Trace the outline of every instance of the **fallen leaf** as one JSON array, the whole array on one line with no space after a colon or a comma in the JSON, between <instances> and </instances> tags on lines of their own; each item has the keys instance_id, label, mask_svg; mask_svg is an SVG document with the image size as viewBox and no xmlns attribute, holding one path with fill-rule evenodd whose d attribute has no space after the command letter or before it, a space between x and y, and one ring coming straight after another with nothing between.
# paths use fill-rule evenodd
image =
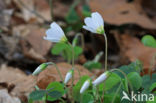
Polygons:
<instances>
[{"instance_id":1,"label":"fallen leaf","mask_svg":"<svg viewBox=\"0 0 156 103\"><path fill-rule=\"evenodd\" d=\"M135 0L132 2L127 2L127 0L91 0L90 2L90 6L92 11L96 11L100 13L103 17L106 22L112 24L116 25L129 24L136 24L144 28L152 29L156 29L156 22L154 22L147 16L142 8L141 3L141 1L139 0Z\"/></svg>"},{"instance_id":2,"label":"fallen leaf","mask_svg":"<svg viewBox=\"0 0 156 103\"><path fill-rule=\"evenodd\" d=\"M17 7L21 10L21 14L20 17L21 15L23 19L28 22L32 20L30 19L35 19L36 17L36 15L32 12L30 11L34 11L35 7L34 9L34 4L33 0L13 0L13 1Z\"/></svg>"},{"instance_id":3,"label":"fallen leaf","mask_svg":"<svg viewBox=\"0 0 156 103\"><path fill-rule=\"evenodd\" d=\"M8 91L6 89L2 89L1 91L0 89L0 103L21 103L20 99L16 97L12 97L9 93L8 95Z\"/></svg>"},{"instance_id":4,"label":"fallen leaf","mask_svg":"<svg viewBox=\"0 0 156 103\"><path fill-rule=\"evenodd\" d=\"M142 61L143 65L143 68L146 69L150 69L151 67L151 61L153 57L156 53L156 49L154 48L147 47L142 44L140 40L135 37L125 34L124 34L120 36L117 34L115 34L119 36L118 43L120 46L121 53L120 53L122 57L126 57L128 61L129 60L131 62L132 62L138 59L141 61ZM154 66L156 63L156 61L154 65L153 63Z\"/></svg>"},{"instance_id":5,"label":"fallen leaf","mask_svg":"<svg viewBox=\"0 0 156 103\"><path fill-rule=\"evenodd\" d=\"M51 21L51 12L49 4L49 1L43 0L13 0L14 4L15 2L16 7L20 9L21 11L22 12L17 12L16 11L15 16L22 18L27 22L37 22L42 23L46 22ZM66 15L69 9L69 5L67 5L59 1L53 1L52 8L53 12L53 16L55 17L59 17L60 19L60 17L64 18Z\"/></svg>"},{"instance_id":6,"label":"fallen leaf","mask_svg":"<svg viewBox=\"0 0 156 103\"><path fill-rule=\"evenodd\" d=\"M5 65L2 65L0 68L0 83L6 83L8 85L12 85L10 84L14 85L14 87L12 91L9 93L12 94L14 96L19 96L23 95L28 96L29 93L33 90L36 83L36 78L30 75L31 76L28 76L22 71L16 68L9 67ZM7 103L6 101L5 103Z\"/></svg>"},{"instance_id":7,"label":"fallen leaf","mask_svg":"<svg viewBox=\"0 0 156 103\"><path fill-rule=\"evenodd\" d=\"M43 39L43 36L45 36L45 29L43 28L41 28L35 25L31 25L29 24L27 25L20 25L13 28L13 35L16 35L22 38L20 41L20 46L21 44L23 54L27 57L31 59L37 60L38 61L42 63L42 62L46 62L46 60L44 56L48 53L51 47L52 43L47 41Z\"/></svg>"},{"instance_id":8,"label":"fallen leaf","mask_svg":"<svg viewBox=\"0 0 156 103\"><path fill-rule=\"evenodd\" d=\"M39 74L37 78L37 84L40 88L45 89L48 85L50 83L54 81L61 81L61 80L55 67L53 66L48 66L48 68ZM76 84L79 79L79 74L78 69L80 72L81 76L86 75L92 76L93 74L83 67L83 66L76 64L75 67L75 72L74 79L75 77L74 84ZM58 63L57 65L63 77L64 79L66 75L66 74L72 67L70 64L64 63ZM67 84L71 84L71 79L70 82Z\"/></svg>"}]
</instances>

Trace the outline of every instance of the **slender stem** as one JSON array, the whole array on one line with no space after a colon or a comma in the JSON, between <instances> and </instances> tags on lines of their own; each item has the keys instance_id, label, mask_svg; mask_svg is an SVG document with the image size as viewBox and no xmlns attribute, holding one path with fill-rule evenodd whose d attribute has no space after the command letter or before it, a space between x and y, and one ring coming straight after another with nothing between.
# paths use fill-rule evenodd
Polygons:
<instances>
[{"instance_id":1,"label":"slender stem","mask_svg":"<svg viewBox=\"0 0 156 103\"><path fill-rule=\"evenodd\" d=\"M105 41L105 71L107 71L107 58L108 52L107 54L108 48L108 43L107 45L108 41L107 43L107 37L105 33L102 35L104 35Z\"/></svg>"},{"instance_id":2,"label":"slender stem","mask_svg":"<svg viewBox=\"0 0 156 103\"><path fill-rule=\"evenodd\" d=\"M74 47L70 44L72 43L67 43L71 46L72 50L72 68L74 71ZM74 72L73 70L72 82L72 86L73 86L74 78Z\"/></svg>"},{"instance_id":3,"label":"slender stem","mask_svg":"<svg viewBox=\"0 0 156 103\"><path fill-rule=\"evenodd\" d=\"M94 59L94 62L98 62L103 54L103 52L102 51L98 53Z\"/></svg>"},{"instance_id":4,"label":"slender stem","mask_svg":"<svg viewBox=\"0 0 156 103\"><path fill-rule=\"evenodd\" d=\"M51 62L48 63L54 65L59 75L62 82L63 82L63 78L61 73L59 69L55 63Z\"/></svg>"},{"instance_id":5,"label":"slender stem","mask_svg":"<svg viewBox=\"0 0 156 103\"><path fill-rule=\"evenodd\" d=\"M102 99L99 94L99 87L96 88L96 93L98 98L101 103L102 103Z\"/></svg>"},{"instance_id":6,"label":"slender stem","mask_svg":"<svg viewBox=\"0 0 156 103\"><path fill-rule=\"evenodd\" d=\"M49 0L50 10L51 17L51 21L53 21L53 0Z\"/></svg>"},{"instance_id":7,"label":"slender stem","mask_svg":"<svg viewBox=\"0 0 156 103\"><path fill-rule=\"evenodd\" d=\"M48 94L46 93L45 103L47 102Z\"/></svg>"},{"instance_id":8,"label":"slender stem","mask_svg":"<svg viewBox=\"0 0 156 103\"><path fill-rule=\"evenodd\" d=\"M67 103L61 98L59 100L63 103Z\"/></svg>"},{"instance_id":9,"label":"slender stem","mask_svg":"<svg viewBox=\"0 0 156 103\"><path fill-rule=\"evenodd\" d=\"M84 50L84 45L85 41L84 43L84 37L81 33L77 33L75 37L74 38L73 42L72 43L73 47L75 47L79 36L80 38L81 36L81 45Z\"/></svg>"},{"instance_id":10,"label":"slender stem","mask_svg":"<svg viewBox=\"0 0 156 103\"><path fill-rule=\"evenodd\" d=\"M105 81L104 84L102 94L102 100L104 103L104 97L105 91L104 87L105 89Z\"/></svg>"},{"instance_id":11,"label":"slender stem","mask_svg":"<svg viewBox=\"0 0 156 103\"><path fill-rule=\"evenodd\" d=\"M121 88L122 82L121 82L117 90L116 89L115 97L114 95L113 99L111 103L114 103L116 97L118 93Z\"/></svg>"},{"instance_id":12,"label":"slender stem","mask_svg":"<svg viewBox=\"0 0 156 103\"><path fill-rule=\"evenodd\" d=\"M71 5L70 10L74 9L80 2L82 0L74 0L73 4Z\"/></svg>"},{"instance_id":13,"label":"slender stem","mask_svg":"<svg viewBox=\"0 0 156 103\"><path fill-rule=\"evenodd\" d=\"M152 71L153 65L155 64L156 56L156 52L152 58L151 63L148 73L150 76Z\"/></svg>"},{"instance_id":14,"label":"slender stem","mask_svg":"<svg viewBox=\"0 0 156 103\"><path fill-rule=\"evenodd\" d=\"M69 45L71 46L72 50L72 67L73 71L72 80L72 87L71 85L72 92L71 90L72 94L71 92L72 96L72 103L74 103L74 95L73 91L74 79L74 73L75 75L74 70L74 49L72 45L71 45L72 44L68 42Z\"/></svg>"},{"instance_id":15,"label":"slender stem","mask_svg":"<svg viewBox=\"0 0 156 103\"><path fill-rule=\"evenodd\" d=\"M113 72L113 71L117 71L123 74L124 76L127 80L131 90L133 90L132 86L128 78L127 78L126 74L122 71L120 69L112 69L111 71ZM129 91L128 92L129 92ZM129 93L130 94L130 93Z\"/></svg>"}]
</instances>

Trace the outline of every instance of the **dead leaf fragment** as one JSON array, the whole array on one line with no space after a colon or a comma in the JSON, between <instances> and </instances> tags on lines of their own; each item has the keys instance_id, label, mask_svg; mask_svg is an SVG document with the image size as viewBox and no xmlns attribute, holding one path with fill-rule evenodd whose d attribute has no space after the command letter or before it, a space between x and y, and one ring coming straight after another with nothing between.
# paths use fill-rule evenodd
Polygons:
<instances>
[{"instance_id":1,"label":"dead leaf fragment","mask_svg":"<svg viewBox=\"0 0 156 103\"><path fill-rule=\"evenodd\" d=\"M9 95L7 90L6 89L2 89L1 91L0 89L0 103L20 103L22 102L18 99L20 98L13 97Z\"/></svg>"},{"instance_id":2,"label":"dead leaf fragment","mask_svg":"<svg viewBox=\"0 0 156 103\"><path fill-rule=\"evenodd\" d=\"M25 95L26 96L33 90L36 83L35 80L36 80L35 77L31 76L27 76L24 72L16 68L8 67L6 65L2 65L0 68L0 83L6 83L8 85L14 85L14 87L12 91L11 92L12 95L15 96ZM7 103L6 101L5 103Z\"/></svg>"},{"instance_id":3,"label":"dead leaf fragment","mask_svg":"<svg viewBox=\"0 0 156 103\"><path fill-rule=\"evenodd\" d=\"M145 69L149 69L151 66L151 61L153 57L156 53L156 49L154 48L147 47L142 44L140 40L135 37L124 34L122 35L121 35L120 39L120 43L119 41L120 45L121 53L123 57L127 57L130 61L131 62L132 62L138 59L141 61L142 61L143 65L144 70ZM156 63L156 61L154 65L153 63L154 66Z\"/></svg>"},{"instance_id":4,"label":"dead leaf fragment","mask_svg":"<svg viewBox=\"0 0 156 103\"><path fill-rule=\"evenodd\" d=\"M45 34L45 29L43 28L41 28L35 25L31 25L29 24L27 25L20 25L13 28L13 34L18 36L22 38L22 40L20 40L20 44L22 48L23 51L22 51L25 56L31 59L37 60L38 61L42 63L42 62L46 62L46 60L44 56L48 53L51 47L52 43L47 41L43 39L43 37Z\"/></svg>"},{"instance_id":5,"label":"dead leaf fragment","mask_svg":"<svg viewBox=\"0 0 156 103\"><path fill-rule=\"evenodd\" d=\"M156 23L154 22L149 18L147 16L143 10L141 6L141 4L140 0L135 0L132 2L128 3L127 0L91 0L90 3L91 9L92 11L96 11L100 13L103 17L105 21L111 24L118 25L126 24L130 23L132 24L136 24L144 28L152 29L156 29Z\"/></svg>"}]
</instances>

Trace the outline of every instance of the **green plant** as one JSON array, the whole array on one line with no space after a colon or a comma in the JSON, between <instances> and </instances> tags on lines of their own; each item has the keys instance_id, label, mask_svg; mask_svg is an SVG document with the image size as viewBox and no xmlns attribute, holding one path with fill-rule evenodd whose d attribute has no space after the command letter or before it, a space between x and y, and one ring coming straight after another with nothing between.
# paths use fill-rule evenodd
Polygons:
<instances>
[{"instance_id":1,"label":"green plant","mask_svg":"<svg viewBox=\"0 0 156 103\"><path fill-rule=\"evenodd\" d=\"M56 101L56 100L63 103L66 103L66 100L72 103L127 103L155 103L155 95L152 93L155 93L156 83L156 76L155 72L150 78L150 75L146 75L142 77L141 77L140 73L142 72L142 65L140 61L138 60L128 65L125 65L118 68L110 69L112 70L107 70L107 38L104 29L104 23L102 18L100 14L96 12L91 14L92 17L89 17L85 19L86 26L83 26L83 28L97 34L104 35L105 41L106 43L105 48L106 46L105 53L105 72L104 72L98 77L94 80L93 81L93 77L85 76L81 76L79 81L74 85L74 72L76 68L75 67L75 57L76 57L80 54L80 50L76 49L75 50L78 39L78 36L76 36L71 44L66 37L63 31L58 24L54 23L52 23L50 29L49 28L46 32L47 35L43 38L46 40L58 43L52 48L52 53L57 55L61 53L72 65L72 69L67 72L65 79L63 79L59 69L55 63L50 62L42 64L35 70L33 74L36 75L45 70L47 66L51 64L55 66L60 77L62 82L53 82L49 84L45 90L40 89L38 88L29 95L29 102L32 103L37 100L42 101ZM102 54L103 53L99 53L92 62L95 62L89 64L89 61L86 67L88 66L89 69L92 69L93 66L90 64L98 63L99 60ZM69 87L66 85L71 78L72 82ZM148 98L143 99L142 95L148 96L146 97ZM67 54L69 53L70 55Z\"/></svg>"},{"instance_id":2,"label":"green plant","mask_svg":"<svg viewBox=\"0 0 156 103\"><path fill-rule=\"evenodd\" d=\"M70 63L72 59L72 54L71 56L72 52L72 49L74 50L74 58L77 59L79 55L83 52L82 48L79 46L74 45L73 48L72 47L71 49L71 45L69 45L63 42L59 42L61 43L57 43L51 50L51 52L53 55L57 55L62 54L62 55L64 58L66 60ZM74 39L73 42L75 42L75 44L78 42Z\"/></svg>"},{"instance_id":3,"label":"green plant","mask_svg":"<svg viewBox=\"0 0 156 103\"><path fill-rule=\"evenodd\" d=\"M102 64L99 62L100 58L103 54L103 52L101 52L97 54L95 58L91 61L87 61L83 66L90 70L95 69L101 69L102 68Z\"/></svg>"},{"instance_id":4,"label":"green plant","mask_svg":"<svg viewBox=\"0 0 156 103\"><path fill-rule=\"evenodd\" d=\"M146 46L147 46L151 47L156 48L156 40L153 36L149 35L147 35L143 36L143 38L141 40L142 43Z\"/></svg>"}]
</instances>

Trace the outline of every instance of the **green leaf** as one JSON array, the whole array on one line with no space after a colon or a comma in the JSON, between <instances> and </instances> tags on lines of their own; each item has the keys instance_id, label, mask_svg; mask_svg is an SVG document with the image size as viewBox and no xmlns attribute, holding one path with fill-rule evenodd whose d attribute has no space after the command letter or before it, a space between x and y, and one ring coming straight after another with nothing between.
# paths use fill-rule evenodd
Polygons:
<instances>
[{"instance_id":1,"label":"green leaf","mask_svg":"<svg viewBox=\"0 0 156 103\"><path fill-rule=\"evenodd\" d=\"M65 18L66 22L70 24L76 23L76 22L80 21L80 19L78 15L74 9L70 9L70 10Z\"/></svg>"},{"instance_id":2,"label":"green leaf","mask_svg":"<svg viewBox=\"0 0 156 103\"><path fill-rule=\"evenodd\" d=\"M147 46L151 47L156 48L156 41L154 37L150 35L145 35L141 40L142 43L146 46Z\"/></svg>"},{"instance_id":3,"label":"green leaf","mask_svg":"<svg viewBox=\"0 0 156 103\"><path fill-rule=\"evenodd\" d=\"M143 85L142 85L144 89L143 92L146 93L150 93L149 89L150 91L150 86L154 83L156 82L156 73L152 74L152 78L150 75L145 75L142 77L143 83Z\"/></svg>"},{"instance_id":4,"label":"green leaf","mask_svg":"<svg viewBox=\"0 0 156 103\"><path fill-rule=\"evenodd\" d=\"M51 83L47 86L46 90L48 91L49 94L50 94L50 96L48 96L48 99L49 101L54 101L57 100L59 97L61 97L65 92L63 84L59 83L59 82L53 82ZM58 93L58 96L56 96L58 98L52 97L53 93ZM52 90L51 88L53 88ZM50 89L51 89L51 90ZM49 91L48 90L49 90ZM56 91L57 91L57 92ZM52 93L51 92L52 92ZM59 92L59 93L58 92Z\"/></svg>"},{"instance_id":5,"label":"green leaf","mask_svg":"<svg viewBox=\"0 0 156 103\"><path fill-rule=\"evenodd\" d=\"M104 103L111 103L113 99L113 97L116 95L112 94L105 94L104 97ZM119 95L117 95L115 99L114 103L120 103L120 99L121 100Z\"/></svg>"},{"instance_id":6,"label":"green leaf","mask_svg":"<svg viewBox=\"0 0 156 103\"><path fill-rule=\"evenodd\" d=\"M28 103L33 103L33 100L30 98L28 98Z\"/></svg>"},{"instance_id":7,"label":"green leaf","mask_svg":"<svg viewBox=\"0 0 156 103\"><path fill-rule=\"evenodd\" d=\"M123 85L124 90L128 92L128 83L127 79L122 79Z\"/></svg>"},{"instance_id":8,"label":"green leaf","mask_svg":"<svg viewBox=\"0 0 156 103\"><path fill-rule=\"evenodd\" d=\"M52 49L51 53L55 55L59 55L62 51L63 53L63 50L67 48L68 45L65 43L58 43L55 45L54 46Z\"/></svg>"},{"instance_id":9,"label":"green leaf","mask_svg":"<svg viewBox=\"0 0 156 103\"><path fill-rule=\"evenodd\" d=\"M74 86L73 90L74 88L74 97L75 101L79 102L80 100L80 90L83 84L86 80L90 78L89 76L82 76L75 86Z\"/></svg>"},{"instance_id":10,"label":"green leaf","mask_svg":"<svg viewBox=\"0 0 156 103\"><path fill-rule=\"evenodd\" d=\"M87 61L89 62L86 62L83 66L88 69L90 70L93 69L98 69L102 68L102 64L101 63L92 61Z\"/></svg>"},{"instance_id":11,"label":"green leaf","mask_svg":"<svg viewBox=\"0 0 156 103\"><path fill-rule=\"evenodd\" d=\"M112 73L105 82L105 83L100 84L99 87L99 91L103 91L103 87L105 90L106 91L108 91L109 90L118 84L121 80L120 76L116 75L118 74ZM104 88L104 87L105 87L106 88Z\"/></svg>"},{"instance_id":12,"label":"green leaf","mask_svg":"<svg viewBox=\"0 0 156 103\"><path fill-rule=\"evenodd\" d=\"M150 93L153 89L156 89L156 82L152 84L149 89L150 89ZM156 91L155 90L155 92L156 92Z\"/></svg>"},{"instance_id":13,"label":"green leaf","mask_svg":"<svg viewBox=\"0 0 156 103\"><path fill-rule=\"evenodd\" d=\"M82 52L83 51L81 47L77 46L75 46L74 49L75 58L77 58Z\"/></svg>"},{"instance_id":14,"label":"green leaf","mask_svg":"<svg viewBox=\"0 0 156 103\"><path fill-rule=\"evenodd\" d=\"M142 69L142 64L139 60L135 60L137 61L130 63L132 64L126 65L120 67L118 68L126 74L128 74L132 72L136 72L140 73ZM118 71L115 71L115 73L117 73L121 78L125 78L123 74Z\"/></svg>"},{"instance_id":15,"label":"green leaf","mask_svg":"<svg viewBox=\"0 0 156 103\"><path fill-rule=\"evenodd\" d=\"M51 91L53 92L48 92L48 96L52 97L53 98L57 98L55 99L62 97L62 94L60 92L56 91Z\"/></svg>"},{"instance_id":16,"label":"green leaf","mask_svg":"<svg viewBox=\"0 0 156 103\"><path fill-rule=\"evenodd\" d=\"M91 11L89 5L83 5L83 7L82 14L86 17L90 17L91 15Z\"/></svg>"},{"instance_id":17,"label":"green leaf","mask_svg":"<svg viewBox=\"0 0 156 103\"><path fill-rule=\"evenodd\" d=\"M33 100L41 100L46 94L46 90L36 90L32 92L31 92L29 96L30 99Z\"/></svg>"},{"instance_id":18,"label":"green leaf","mask_svg":"<svg viewBox=\"0 0 156 103\"><path fill-rule=\"evenodd\" d=\"M94 103L94 100L93 95L92 95L88 93L84 93L83 95L82 93L82 97L81 102L84 103Z\"/></svg>"},{"instance_id":19,"label":"green leaf","mask_svg":"<svg viewBox=\"0 0 156 103\"><path fill-rule=\"evenodd\" d=\"M134 90L138 90L142 85L142 79L140 75L136 72L132 72L131 74L130 72L127 76L128 79L130 83Z\"/></svg>"},{"instance_id":20,"label":"green leaf","mask_svg":"<svg viewBox=\"0 0 156 103\"><path fill-rule=\"evenodd\" d=\"M156 95L154 98L154 101L148 101L145 103L156 103Z\"/></svg>"},{"instance_id":21,"label":"green leaf","mask_svg":"<svg viewBox=\"0 0 156 103\"><path fill-rule=\"evenodd\" d=\"M65 59L69 61L71 61L72 57L72 48L70 47L71 46L65 43L58 43L52 48L51 53L55 55L58 55L62 53L62 55L64 58ZM74 47L74 51L75 57L74 55L75 59L82 53L82 50L83 52L82 48L78 47L80 46L76 46Z\"/></svg>"}]
</instances>

